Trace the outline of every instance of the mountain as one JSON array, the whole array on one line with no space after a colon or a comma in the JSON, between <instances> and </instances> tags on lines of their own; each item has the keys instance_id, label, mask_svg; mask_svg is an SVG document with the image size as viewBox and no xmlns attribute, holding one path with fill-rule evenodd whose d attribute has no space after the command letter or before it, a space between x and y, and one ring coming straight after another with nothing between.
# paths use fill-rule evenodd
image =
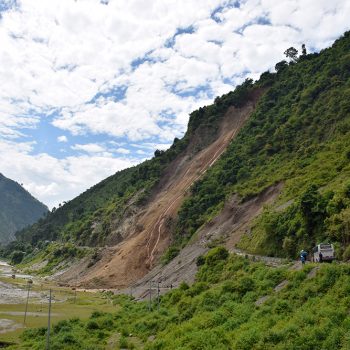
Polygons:
<instances>
[{"instance_id":1,"label":"mountain","mask_svg":"<svg viewBox=\"0 0 350 350\"><path fill-rule=\"evenodd\" d=\"M0 243L6 243L15 239L15 232L27 226L32 224L45 215L48 211L47 207L36 199L20 185L16 182L7 178L0 173Z\"/></svg>"},{"instance_id":2,"label":"mountain","mask_svg":"<svg viewBox=\"0 0 350 350\"><path fill-rule=\"evenodd\" d=\"M32 248L28 248L29 258L34 247L40 247L42 255L48 264L45 271L49 272L63 260L79 258L80 262L60 276L63 282L70 283L74 280L87 287L124 287L136 282L146 284L156 276L162 276L166 281L173 282L183 279L193 280L196 269L195 259L214 245L222 244L231 250L240 248L245 251L267 255L295 258L301 248L309 250L318 242L334 242L339 260L350 258L350 60L350 32L347 32L330 47L318 53L304 54L276 64L276 73L264 72L256 83L249 79L230 93L215 99L214 103L191 113L187 131L183 139L176 139L168 151L155 151L155 157L135 167L117 173L93 187L48 215L45 219L17 234L19 242L30 243ZM47 247L41 244L46 240L57 241Z\"/></svg>"}]
</instances>

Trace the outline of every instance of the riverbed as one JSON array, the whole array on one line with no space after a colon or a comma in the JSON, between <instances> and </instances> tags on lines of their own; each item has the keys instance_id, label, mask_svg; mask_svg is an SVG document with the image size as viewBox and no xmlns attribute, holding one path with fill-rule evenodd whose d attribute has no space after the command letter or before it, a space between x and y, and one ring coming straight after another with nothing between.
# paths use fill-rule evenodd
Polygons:
<instances>
[{"instance_id":1,"label":"riverbed","mask_svg":"<svg viewBox=\"0 0 350 350\"><path fill-rule=\"evenodd\" d=\"M38 276L32 276L15 272L14 268L5 262L0 260L0 349L2 342L17 342L24 328L43 327L47 326L48 313L49 307L49 294L51 289L51 319L52 323L62 320L77 317L84 319L88 319L93 311L111 312L116 310L116 306L111 303L109 298L100 293L89 293L55 285L54 281ZM28 293L29 279L34 282L30 285L28 307L26 307ZM26 320L24 321L25 310L27 310L26 315ZM16 278L11 278L14 273Z\"/></svg>"},{"instance_id":2,"label":"riverbed","mask_svg":"<svg viewBox=\"0 0 350 350\"><path fill-rule=\"evenodd\" d=\"M16 274L12 266L3 261L0 261L0 335L23 327L21 323L16 322L8 316L14 316L14 313L7 310L7 305L25 304L28 296L30 304L38 304L47 299L45 294L35 291L30 290L28 295L28 289L31 285L27 282L32 279L32 276L23 274ZM23 311L18 313L24 314L24 307ZM12 278L13 275L16 278Z\"/></svg>"},{"instance_id":3,"label":"riverbed","mask_svg":"<svg viewBox=\"0 0 350 350\"><path fill-rule=\"evenodd\" d=\"M22 274L15 274L13 271L13 267L3 261L0 261L0 278L3 277L5 279L0 279L0 313L1 311L1 304L20 304L25 303L27 297L28 291L28 282L27 284L24 282L31 280L33 276ZM29 295L31 303L40 303L44 297L41 293L30 291ZM14 275L13 283L8 282L12 275ZM19 280L22 282L19 284L15 283Z\"/></svg>"}]
</instances>

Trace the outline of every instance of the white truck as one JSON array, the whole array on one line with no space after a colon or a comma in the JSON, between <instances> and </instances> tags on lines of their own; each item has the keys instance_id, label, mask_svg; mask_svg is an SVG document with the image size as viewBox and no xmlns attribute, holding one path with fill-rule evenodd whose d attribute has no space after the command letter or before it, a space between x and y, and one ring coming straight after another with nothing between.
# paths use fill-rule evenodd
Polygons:
<instances>
[{"instance_id":1,"label":"white truck","mask_svg":"<svg viewBox=\"0 0 350 350\"><path fill-rule=\"evenodd\" d=\"M313 262L322 262L326 261L330 262L334 260L335 258L335 253L334 248L332 244L325 243L321 243L319 244L313 248Z\"/></svg>"}]
</instances>

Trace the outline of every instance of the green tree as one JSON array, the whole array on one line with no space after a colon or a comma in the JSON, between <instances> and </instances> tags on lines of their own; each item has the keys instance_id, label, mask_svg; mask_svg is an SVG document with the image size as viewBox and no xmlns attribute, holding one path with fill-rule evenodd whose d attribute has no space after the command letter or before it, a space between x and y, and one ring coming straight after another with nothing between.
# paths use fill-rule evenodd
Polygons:
<instances>
[{"instance_id":1,"label":"green tree","mask_svg":"<svg viewBox=\"0 0 350 350\"><path fill-rule=\"evenodd\" d=\"M291 61L296 62L298 58L298 50L293 47L288 48L285 52L284 51L285 56L291 60Z\"/></svg>"},{"instance_id":2,"label":"green tree","mask_svg":"<svg viewBox=\"0 0 350 350\"><path fill-rule=\"evenodd\" d=\"M279 62L275 65L275 68L276 72L283 71L281 70L285 69L288 65L287 61L283 60Z\"/></svg>"},{"instance_id":3,"label":"green tree","mask_svg":"<svg viewBox=\"0 0 350 350\"><path fill-rule=\"evenodd\" d=\"M306 56L307 52L305 44L302 44L302 56Z\"/></svg>"}]
</instances>

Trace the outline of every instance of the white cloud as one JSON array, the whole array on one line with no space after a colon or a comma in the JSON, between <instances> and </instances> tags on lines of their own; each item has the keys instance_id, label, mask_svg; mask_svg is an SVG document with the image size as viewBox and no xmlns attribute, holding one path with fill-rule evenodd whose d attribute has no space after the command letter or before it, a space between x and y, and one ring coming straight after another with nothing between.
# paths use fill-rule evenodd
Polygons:
<instances>
[{"instance_id":1,"label":"white cloud","mask_svg":"<svg viewBox=\"0 0 350 350\"><path fill-rule=\"evenodd\" d=\"M130 150L123 148L118 148L114 151L117 153L124 154L130 154Z\"/></svg>"},{"instance_id":2,"label":"white cloud","mask_svg":"<svg viewBox=\"0 0 350 350\"><path fill-rule=\"evenodd\" d=\"M57 141L60 142L64 143L68 142L68 138L64 135L57 137Z\"/></svg>"},{"instance_id":3,"label":"white cloud","mask_svg":"<svg viewBox=\"0 0 350 350\"><path fill-rule=\"evenodd\" d=\"M100 153L106 151L106 149L102 146L98 144L95 144L91 143L89 144L76 144L71 147L74 150L79 151L83 151L87 153Z\"/></svg>"},{"instance_id":4,"label":"white cloud","mask_svg":"<svg viewBox=\"0 0 350 350\"><path fill-rule=\"evenodd\" d=\"M0 163L14 179L26 183L40 199L52 203L63 197L84 189L116 169L134 163L133 152L127 153L126 143L137 143L137 154L149 154L155 150L167 148L174 137L182 137L188 121L188 113L202 105L209 104L215 96L225 93L248 75L256 77L282 59L284 50L290 46L300 47L303 42L308 48L323 49L350 27L350 2L345 0L249 0L241 1L239 7L227 6L233 2L226 0L204 0L200 2L193 0L166 1L112 0L105 6L98 0L73 1L69 0L19 0L17 8L1 13L0 26L0 137L7 146L0 149ZM67 155L65 159L57 159L52 155L35 152L34 144L20 142L21 137L30 135L33 128L40 128L42 121L74 135L83 135L86 140L70 146L66 135L55 137ZM102 143L94 137L100 134L115 138L115 144ZM110 169L89 169L92 162ZM85 152L84 156L71 156L72 150ZM123 154L124 159L114 158L112 152ZM212 18L211 13L219 6L223 8ZM75 190L66 191L71 180ZM75 170L82 178L78 185ZM84 165L91 176L85 178ZM112 97L110 91L121 90Z\"/></svg>"},{"instance_id":5,"label":"white cloud","mask_svg":"<svg viewBox=\"0 0 350 350\"><path fill-rule=\"evenodd\" d=\"M15 143L8 141L0 141L0 148L2 152L0 159L0 168L2 173L8 177L23 183L25 188L35 196L46 204L51 208L64 201L70 200L85 190L108 176L112 175L119 170L135 165L136 161L132 159L122 159L113 157L112 155L98 154L74 156L70 156L63 159L57 159L45 153L31 155L32 145L27 143Z\"/></svg>"}]
</instances>

